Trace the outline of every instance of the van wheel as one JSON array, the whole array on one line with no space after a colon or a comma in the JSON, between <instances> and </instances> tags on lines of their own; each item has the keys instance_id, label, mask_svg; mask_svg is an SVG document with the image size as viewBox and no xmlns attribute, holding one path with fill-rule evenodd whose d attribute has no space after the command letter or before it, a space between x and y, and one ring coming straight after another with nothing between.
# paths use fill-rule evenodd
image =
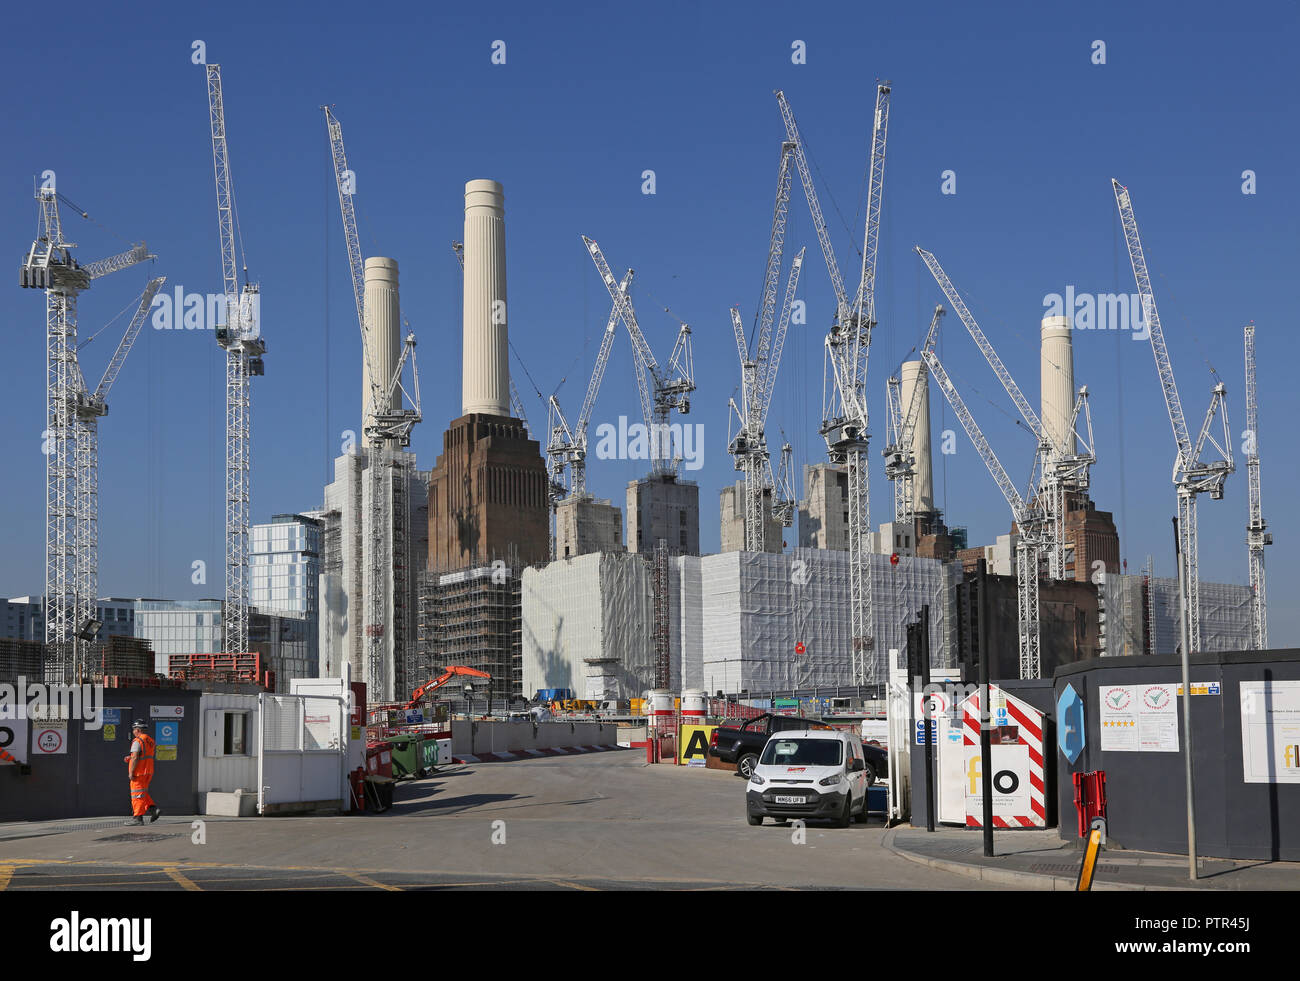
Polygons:
<instances>
[{"instance_id":1,"label":"van wheel","mask_svg":"<svg viewBox=\"0 0 1300 981\"><path fill-rule=\"evenodd\" d=\"M758 760L757 755L752 753L747 753L740 758L737 765L737 772L748 781L752 776Z\"/></svg>"},{"instance_id":2,"label":"van wheel","mask_svg":"<svg viewBox=\"0 0 1300 981\"><path fill-rule=\"evenodd\" d=\"M747 823L751 826L760 826L763 822L763 817L760 815L755 815L747 813L746 815L747 819Z\"/></svg>"},{"instance_id":3,"label":"van wheel","mask_svg":"<svg viewBox=\"0 0 1300 981\"><path fill-rule=\"evenodd\" d=\"M866 824L869 819L869 811L868 806L869 800L868 795L864 792L861 808L858 814L855 816L854 820L862 824Z\"/></svg>"},{"instance_id":4,"label":"van wheel","mask_svg":"<svg viewBox=\"0 0 1300 981\"><path fill-rule=\"evenodd\" d=\"M852 802L851 793L845 795L844 805L840 813L835 821L835 826L841 828L845 828L849 827L852 817L851 813L852 807Z\"/></svg>"}]
</instances>

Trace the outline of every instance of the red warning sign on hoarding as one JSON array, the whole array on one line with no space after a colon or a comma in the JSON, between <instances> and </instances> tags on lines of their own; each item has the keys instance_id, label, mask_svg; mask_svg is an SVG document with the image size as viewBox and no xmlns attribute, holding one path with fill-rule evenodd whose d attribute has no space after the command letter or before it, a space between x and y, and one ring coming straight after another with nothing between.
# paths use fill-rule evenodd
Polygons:
<instances>
[{"instance_id":1,"label":"red warning sign on hoarding","mask_svg":"<svg viewBox=\"0 0 1300 981\"><path fill-rule=\"evenodd\" d=\"M67 751L67 720L43 720L37 725L33 726L32 737L32 750L35 755L65 755Z\"/></svg>"}]
</instances>

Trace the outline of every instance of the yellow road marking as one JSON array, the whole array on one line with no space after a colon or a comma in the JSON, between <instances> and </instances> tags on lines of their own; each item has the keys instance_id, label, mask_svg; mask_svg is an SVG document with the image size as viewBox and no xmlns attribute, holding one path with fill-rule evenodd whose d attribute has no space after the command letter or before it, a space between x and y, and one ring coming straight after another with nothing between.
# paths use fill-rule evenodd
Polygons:
<instances>
[{"instance_id":1,"label":"yellow road marking","mask_svg":"<svg viewBox=\"0 0 1300 981\"><path fill-rule=\"evenodd\" d=\"M597 888L583 885L577 883L559 879L551 879L541 880L556 885L582 891L602 891Z\"/></svg>"},{"instance_id":2,"label":"yellow road marking","mask_svg":"<svg viewBox=\"0 0 1300 981\"><path fill-rule=\"evenodd\" d=\"M5 891L8 886L14 870L14 866L10 865L0 865L0 891Z\"/></svg>"},{"instance_id":3,"label":"yellow road marking","mask_svg":"<svg viewBox=\"0 0 1300 981\"><path fill-rule=\"evenodd\" d=\"M400 887L384 884L361 874L348 871L341 874L368 887L381 889L387 891L403 891Z\"/></svg>"},{"instance_id":4,"label":"yellow road marking","mask_svg":"<svg viewBox=\"0 0 1300 981\"><path fill-rule=\"evenodd\" d=\"M163 873L187 891L202 892L201 888L182 873L174 866L170 866L162 869Z\"/></svg>"},{"instance_id":5,"label":"yellow road marking","mask_svg":"<svg viewBox=\"0 0 1300 981\"><path fill-rule=\"evenodd\" d=\"M411 869L352 869L322 866L269 866L211 862L185 862L185 868L190 871L213 870L232 870L281 873L292 872L329 873L352 878L369 874L390 874L406 876L465 876L465 870ZM14 867L32 866L93 867L112 869L141 869L143 874L166 872L165 862L121 862L98 859L81 860L44 858L2 860ZM496 884L544 882L581 890L601 891L597 888L559 880L541 873L534 874L483 873L482 881L460 883L420 883L439 886L446 885L486 886ZM629 879L625 876L618 876L619 881L632 881L646 883L673 883L693 881L726 889L750 885L771 887L771 882L724 882L720 880L684 877L640 876ZM398 887L375 883L372 887L403 891Z\"/></svg>"}]
</instances>

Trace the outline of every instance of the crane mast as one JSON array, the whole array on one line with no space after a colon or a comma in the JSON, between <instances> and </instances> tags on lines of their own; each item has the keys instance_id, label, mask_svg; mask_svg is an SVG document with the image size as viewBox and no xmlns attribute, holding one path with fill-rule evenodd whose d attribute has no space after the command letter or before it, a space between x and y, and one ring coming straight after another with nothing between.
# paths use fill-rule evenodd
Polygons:
<instances>
[{"instance_id":1,"label":"crane mast","mask_svg":"<svg viewBox=\"0 0 1300 981\"><path fill-rule=\"evenodd\" d=\"M1151 285L1150 277L1128 189L1113 179L1112 186L1138 291L1177 450L1172 477L1177 492L1179 561L1182 565L1181 619L1190 654L1201 650L1198 555L1197 496L1208 491L1215 500L1222 499L1225 477L1234 470L1228 428L1225 387L1221 382L1214 387L1210 403L1195 445L1191 441ZM1218 450L1220 458L1209 462L1202 461L1200 457L1207 441ZM1215 416L1221 416L1222 436L1218 439L1210 436Z\"/></svg>"},{"instance_id":2,"label":"crane mast","mask_svg":"<svg viewBox=\"0 0 1300 981\"><path fill-rule=\"evenodd\" d=\"M620 317L617 304L610 313L576 425L570 426L555 395L548 399L550 420L547 427L550 437L546 450L551 474L552 496L552 507L567 493L582 495L586 493L585 464L588 425L609 361ZM618 287L620 293L626 295L634 276L633 270L629 269ZM569 483L564 482L566 469L569 473Z\"/></svg>"},{"instance_id":3,"label":"crane mast","mask_svg":"<svg viewBox=\"0 0 1300 981\"><path fill-rule=\"evenodd\" d=\"M73 682L84 666L83 631L95 617L97 606L97 532L98 526L97 417L108 410L88 392L77 357L77 303L79 293L89 288L94 280L152 258L143 242L122 253L82 266L71 253L76 244L65 240L59 210L59 200L76 207L53 188L41 187L36 193L40 217L39 231L20 269L20 287L44 290L46 298L47 383L44 445L46 460L46 562L45 605L46 681L60 684ZM109 364L114 378L122 362L116 357Z\"/></svg>"},{"instance_id":4,"label":"crane mast","mask_svg":"<svg viewBox=\"0 0 1300 981\"><path fill-rule=\"evenodd\" d=\"M915 430L923 395L928 384L928 369L922 360L922 367L911 393L911 399L905 411L901 403L901 378L893 374L887 381L888 430L890 442L882 451L885 461L886 476L894 483L894 522L906 523L914 520L916 513L914 494L915 460L914 449ZM936 305L921 351L932 350L942 318L946 312L942 305Z\"/></svg>"},{"instance_id":5,"label":"crane mast","mask_svg":"<svg viewBox=\"0 0 1300 981\"><path fill-rule=\"evenodd\" d=\"M689 394L695 390L690 326L682 322L666 368L659 365L640 328L629 297L620 289L598 244L584 235L583 241L625 325L634 349L637 371L638 388L649 439L653 476L676 476L678 462L668 457L670 438L668 419L672 410L689 413Z\"/></svg>"},{"instance_id":6,"label":"crane mast","mask_svg":"<svg viewBox=\"0 0 1300 981\"><path fill-rule=\"evenodd\" d=\"M1045 514L1040 504L1029 505L1018 491L996 456L934 352L927 349L921 354L936 383L954 411L1009 506L1019 530L1019 539L1016 548L1018 625L1018 644L1021 679L1038 679L1041 674L1039 575L1039 551L1047 543Z\"/></svg>"},{"instance_id":7,"label":"crane mast","mask_svg":"<svg viewBox=\"0 0 1300 981\"><path fill-rule=\"evenodd\" d=\"M1262 515L1258 423L1258 409L1256 388L1255 327L1253 322L1244 327L1244 338L1247 428L1248 440L1247 467L1249 491L1249 522L1247 528L1247 540L1249 563L1249 580L1252 596L1252 631L1255 650L1268 649L1267 612L1265 581L1264 547L1272 543L1272 535L1266 532L1267 525Z\"/></svg>"},{"instance_id":8,"label":"crane mast","mask_svg":"<svg viewBox=\"0 0 1300 981\"><path fill-rule=\"evenodd\" d=\"M409 447L411 431L422 420L414 332L408 332L397 364L390 378L379 378L375 369L376 358L370 347L364 281L364 264L357 228L354 193L341 126L330 106L323 106L343 225L368 387L369 417L364 433L367 446L367 507L365 521L365 540L368 544L364 598L365 665L368 689L386 700L404 686L411 656L408 606L410 558L405 466L395 453L395 446ZM409 392L400 382L408 358L412 367L412 387Z\"/></svg>"},{"instance_id":9,"label":"crane mast","mask_svg":"<svg viewBox=\"0 0 1300 981\"><path fill-rule=\"evenodd\" d=\"M873 127L861 279L853 301L849 300L834 254L793 112L781 91L776 94L797 167L836 298L837 315L825 339L823 417L821 429L831 462L845 464L847 478L851 653L852 677L857 684L879 683L879 659L875 657L872 588L869 564L870 509L868 441L869 423L865 386L872 329L875 325L874 282L882 200L891 86L885 81L877 85Z\"/></svg>"},{"instance_id":10,"label":"crane mast","mask_svg":"<svg viewBox=\"0 0 1300 981\"><path fill-rule=\"evenodd\" d=\"M782 143L779 163L778 184L772 219L762 298L752 353L746 340L739 312L732 307L731 318L741 364L742 380L741 406L729 402L736 427L729 440L729 451L735 460L735 469L744 473L744 550L766 551L767 494L775 495L776 490L764 428L786 333L793 298L804 254L802 249L792 266L784 303L774 341L773 334L792 179L791 164L795 145L789 140Z\"/></svg>"},{"instance_id":11,"label":"crane mast","mask_svg":"<svg viewBox=\"0 0 1300 981\"><path fill-rule=\"evenodd\" d=\"M136 310L95 391L89 392L83 382L76 394L76 467L78 514L79 593L89 598L90 607L86 614L93 616L98 590L98 526L99 503L98 496L99 474L98 435L99 419L108 413L108 395L147 317L155 295L166 277L156 277L147 284Z\"/></svg>"},{"instance_id":12,"label":"crane mast","mask_svg":"<svg viewBox=\"0 0 1300 981\"><path fill-rule=\"evenodd\" d=\"M239 287L236 264L235 207L224 108L221 70L219 64L207 65L208 94L225 302L225 322L216 326L216 339L226 354L226 495L225 599L223 613L223 643L225 652L235 653L248 651L249 585L248 567L251 482L251 407L250 378L264 373L263 357L266 348L260 333L260 285L248 282L246 265L244 286Z\"/></svg>"}]
</instances>

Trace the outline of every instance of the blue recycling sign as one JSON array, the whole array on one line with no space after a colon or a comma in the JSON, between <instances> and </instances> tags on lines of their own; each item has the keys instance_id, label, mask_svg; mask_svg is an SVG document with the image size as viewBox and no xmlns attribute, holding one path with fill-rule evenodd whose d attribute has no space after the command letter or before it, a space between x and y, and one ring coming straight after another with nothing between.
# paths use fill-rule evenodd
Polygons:
<instances>
[{"instance_id":1,"label":"blue recycling sign","mask_svg":"<svg viewBox=\"0 0 1300 981\"><path fill-rule=\"evenodd\" d=\"M1058 746L1071 765L1077 760L1086 744L1085 724L1086 720L1083 701L1072 685L1068 684L1057 701L1058 737Z\"/></svg>"}]
</instances>

